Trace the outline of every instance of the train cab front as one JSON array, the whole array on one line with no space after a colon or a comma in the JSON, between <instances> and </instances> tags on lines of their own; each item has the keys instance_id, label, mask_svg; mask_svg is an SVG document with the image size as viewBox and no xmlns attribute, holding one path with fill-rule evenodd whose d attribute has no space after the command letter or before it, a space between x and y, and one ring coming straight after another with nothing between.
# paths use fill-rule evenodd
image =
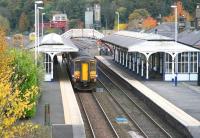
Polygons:
<instances>
[{"instance_id":1,"label":"train cab front","mask_svg":"<svg viewBox=\"0 0 200 138\"><path fill-rule=\"evenodd\" d=\"M74 84L74 88L75 88L79 90L92 90L96 88L96 76L97 78L96 71L96 62L94 61L83 61L85 62L81 62L77 63L76 67L77 67L75 71L74 72L74 80L73 78Z\"/></svg>"}]
</instances>

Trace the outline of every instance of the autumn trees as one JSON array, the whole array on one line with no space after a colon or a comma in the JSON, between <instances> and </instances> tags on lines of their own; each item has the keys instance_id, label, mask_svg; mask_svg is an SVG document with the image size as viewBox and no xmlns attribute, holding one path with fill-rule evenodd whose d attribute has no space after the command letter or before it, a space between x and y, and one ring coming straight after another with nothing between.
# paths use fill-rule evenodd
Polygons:
<instances>
[{"instance_id":1,"label":"autumn trees","mask_svg":"<svg viewBox=\"0 0 200 138\"><path fill-rule=\"evenodd\" d=\"M152 17L150 15L148 11L144 9L137 9L133 11L129 16L129 21L128 25L129 29L134 29L132 28L139 29L150 29L156 26L157 25L157 21Z\"/></svg>"},{"instance_id":2,"label":"autumn trees","mask_svg":"<svg viewBox=\"0 0 200 138\"><path fill-rule=\"evenodd\" d=\"M1 15L0 16L0 26L3 27L4 30L7 34L10 30L10 27L8 19Z\"/></svg>"},{"instance_id":3,"label":"autumn trees","mask_svg":"<svg viewBox=\"0 0 200 138\"><path fill-rule=\"evenodd\" d=\"M13 49L8 49L5 39L5 34L3 30L4 29L0 29L0 58L1 56L0 65L0 121L0 137L12 137L16 136L21 137L33 132L33 131L39 127L30 123L21 123L17 122L20 118L29 117L33 115L33 111L36 104L36 99L38 95L39 91L38 84L38 77L37 70L32 59L32 58L28 52L15 50Z\"/></svg>"},{"instance_id":4,"label":"autumn trees","mask_svg":"<svg viewBox=\"0 0 200 138\"><path fill-rule=\"evenodd\" d=\"M171 10L170 6L173 5L176 0L57 0L56 2L52 0L44 0L44 4L45 20L51 20L52 16L52 11L60 11L67 14L70 20L73 19L78 19L84 21L84 13L87 6L95 1L101 2L101 8L102 26L106 26L111 29L113 28L115 19L115 11L118 11L120 14L120 21L123 23L128 23L128 17L134 10L139 9L146 9L153 18L157 18L160 13L162 17L170 15ZM0 15L7 19L10 23L10 27L13 31L13 29L19 30L19 28L19 27L24 25L27 30L29 31L33 28L34 24L34 0L15 0L15 2L12 0L0 0ZM185 10L189 12L190 14L194 14L196 3L200 2L200 0L181 0L183 6ZM28 28L26 26L23 22L23 18L27 18L27 22ZM25 12L26 17L23 16ZM22 27L20 30L24 30Z\"/></svg>"},{"instance_id":5,"label":"autumn trees","mask_svg":"<svg viewBox=\"0 0 200 138\"><path fill-rule=\"evenodd\" d=\"M181 1L179 1L176 3L177 7L177 13L179 17L182 16L187 20L185 21L191 21L192 20L192 16L190 15L188 11L185 10ZM170 14L169 16L166 16L162 19L167 22L171 22L175 20L175 16L174 9Z\"/></svg>"}]
</instances>

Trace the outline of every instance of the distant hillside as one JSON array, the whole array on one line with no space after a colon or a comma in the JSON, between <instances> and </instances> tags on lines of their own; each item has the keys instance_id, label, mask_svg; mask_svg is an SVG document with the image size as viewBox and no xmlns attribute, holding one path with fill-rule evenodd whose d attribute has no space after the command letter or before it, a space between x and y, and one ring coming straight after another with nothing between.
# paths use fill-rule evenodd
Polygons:
<instances>
[{"instance_id":1,"label":"distant hillside","mask_svg":"<svg viewBox=\"0 0 200 138\"><path fill-rule=\"evenodd\" d=\"M174 0L44 0L44 10L42 11L46 13L44 20L50 20L52 17L52 11L60 11L67 14L69 19L79 19L84 20L84 12L86 7L90 6L95 2L100 2L102 8L101 10L102 26L105 26L107 21L108 28L112 29L113 27L115 16L115 11L120 11L120 22L127 22L129 14L134 10L140 8L145 8L155 19L160 13L163 17L169 14L171 10L170 6L174 3ZM9 20L11 30L16 30L23 31L27 30L29 31L33 30L34 18L34 0L0 0L0 14ZM200 2L200 0L182 0L184 8L192 14L194 13L196 4L198 2Z\"/></svg>"}]
</instances>

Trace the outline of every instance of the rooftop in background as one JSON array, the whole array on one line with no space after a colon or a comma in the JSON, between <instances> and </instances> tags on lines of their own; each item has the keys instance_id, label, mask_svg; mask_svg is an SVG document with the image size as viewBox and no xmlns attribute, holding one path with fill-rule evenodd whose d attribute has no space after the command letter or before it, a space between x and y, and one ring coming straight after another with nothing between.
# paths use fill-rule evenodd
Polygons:
<instances>
[{"instance_id":1,"label":"rooftop in background","mask_svg":"<svg viewBox=\"0 0 200 138\"><path fill-rule=\"evenodd\" d=\"M127 52L132 52L151 53L161 52L174 53L178 53L191 51L195 52L200 51L196 49L183 44L174 42L174 40L168 37L156 34L143 33L127 31L120 31L118 32L113 34L105 37L101 39L103 41L120 47L125 48L129 51Z\"/></svg>"},{"instance_id":2,"label":"rooftop in background","mask_svg":"<svg viewBox=\"0 0 200 138\"><path fill-rule=\"evenodd\" d=\"M165 22L161 24L150 30L146 31L148 33L153 33L156 34L154 33L165 36L172 38L174 38L174 34L175 26L174 22Z\"/></svg>"},{"instance_id":3,"label":"rooftop in background","mask_svg":"<svg viewBox=\"0 0 200 138\"><path fill-rule=\"evenodd\" d=\"M197 48L200 48L200 31L198 30L199 31L195 30L193 31L189 30L187 30L179 34L178 35L178 41L181 43L188 45L193 46Z\"/></svg>"},{"instance_id":4,"label":"rooftop in background","mask_svg":"<svg viewBox=\"0 0 200 138\"><path fill-rule=\"evenodd\" d=\"M154 41L169 40L167 41L173 40L172 38L157 34L153 34L152 32L152 34L139 32L125 31L120 31L114 34L116 35L120 35L129 37L133 37L137 39L140 39L150 41Z\"/></svg>"},{"instance_id":5,"label":"rooftop in background","mask_svg":"<svg viewBox=\"0 0 200 138\"><path fill-rule=\"evenodd\" d=\"M186 30L178 34L178 42L180 42L180 43L195 47L200 49L200 31L198 30L192 30L190 27L189 23L188 22L185 29ZM173 40L174 38L175 33L174 32L175 28L174 28L175 26L173 22L166 22L164 23L163 23L150 30L146 31L148 33L154 33L172 38Z\"/></svg>"}]
</instances>

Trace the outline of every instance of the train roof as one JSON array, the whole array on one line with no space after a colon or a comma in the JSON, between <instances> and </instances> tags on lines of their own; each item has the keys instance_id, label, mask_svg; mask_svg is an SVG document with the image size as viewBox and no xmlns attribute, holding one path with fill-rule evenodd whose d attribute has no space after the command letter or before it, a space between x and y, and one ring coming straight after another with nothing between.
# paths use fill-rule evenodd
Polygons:
<instances>
[{"instance_id":1,"label":"train roof","mask_svg":"<svg viewBox=\"0 0 200 138\"><path fill-rule=\"evenodd\" d=\"M71 53L70 54L73 60L84 60L89 59L90 60L94 60L94 58L84 53L78 52L75 53L75 52Z\"/></svg>"},{"instance_id":2,"label":"train roof","mask_svg":"<svg viewBox=\"0 0 200 138\"><path fill-rule=\"evenodd\" d=\"M95 60L95 59L89 56L80 56L78 57L77 57L73 60Z\"/></svg>"}]
</instances>

